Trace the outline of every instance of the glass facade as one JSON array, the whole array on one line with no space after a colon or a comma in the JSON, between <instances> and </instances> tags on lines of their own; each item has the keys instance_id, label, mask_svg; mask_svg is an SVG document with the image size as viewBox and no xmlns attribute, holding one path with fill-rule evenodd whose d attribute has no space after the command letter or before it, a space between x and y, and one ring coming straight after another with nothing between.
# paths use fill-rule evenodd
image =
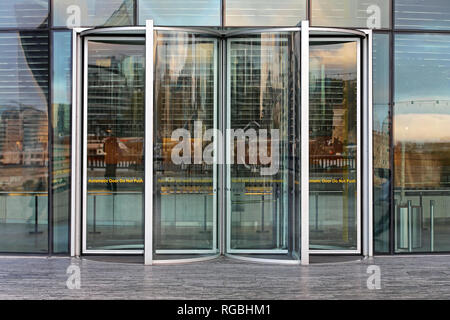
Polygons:
<instances>
[{"instance_id":1,"label":"glass facade","mask_svg":"<svg viewBox=\"0 0 450 320\"><path fill-rule=\"evenodd\" d=\"M239 0L223 0L225 3L225 26L229 27L242 26L296 26L300 21L305 19L307 10L307 0L285 0L281 1L263 0L247 0L243 1Z\"/></svg>"},{"instance_id":2,"label":"glass facade","mask_svg":"<svg viewBox=\"0 0 450 320\"><path fill-rule=\"evenodd\" d=\"M395 89L394 126L394 159L395 233L395 252L450 251L450 214L449 210L450 166L450 79L449 75L450 65L450 35L412 34L395 35Z\"/></svg>"},{"instance_id":3,"label":"glass facade","mask_svg":"<svg viewBox=\"0 0 450 320\"><path fill-rule=\"evenodd\" d=\"M67 254L70 247L72 174L72 27L142 26L150 18L159 26L209 27L221 31L239 27L297 26L305 18L315 27L358 28L373 29L373 183L374 249L375 253L450 252L448 142L450 87L449 79L450 7L448 0L360 0L344 1L316 0L255 1L215 0L9 0L0 3L0 252L58 253ZM218 253L220 210L229 210L222 213L229 224L229 250L272 250L300 252L298 240L300 224L294 212L300 212L300 120L298 116L300 83L299 33L234 36L224 41L215 36L191 32L155 33L155 72L154 103L155 116L154 205L159 215L154 215L156 255L198 250L205 253ZM89 49L86 141L87 145L86 224L88 250L143 250L144 95L144 42L93 40ZM356 162L358 125L355 68L358 53L355 42L335 39L334 43L311 42L310 107L310 225L311 249L352 250L358 246L358 203ZM228 181L222 183L220 170L215 165L195 162L196 146L207 148L215 129L235 129L245 123L268 131L267 146L279 142L280 162L275 177L253 177L264 166L258 161L250 166L235 161L223 174ZM166 160L176 151L183 161L187 161L168 132L175 128L185 128L192 161L174 169ZM229 103L229 114L217 112L220 103ZM245 162L254 159L254 155L246 149ZM279 138L270 135L271 130L280 130ZM230 193L221 199L220 192Z\"/></svg>"},{"instance_id":4,"label":"glass facade","mask_svg":"<svg viewBox=\"0 0 450 320\"><path fill-rule=\"evenodd\" d=\"M139 25L145 25L145 20L152 19L156 25L173 26L221 26L221 0L193 0L189 1L183 0L166 0L162 1L158 0L138 0Z\"/></svg>"},{"instance_id":5,"label":"glass facade","mask_svg":"<svg viewBox=\"0 0 450 320\"><path fill-rule=\"evenodd\" d=\"M389 28L390 24L390 0L313 0L310 1L311 11L311 21L314 26L339 27L350 28L365 28L372 29Z\"/></svg>"},{"instance_id":6,"label":"glass facade","mask_svg":"<svg viewBox=\"0 0 450 320\"><path fill-rule=\"evenodd\" d=\"M0 32L0 66L0 192L1 196L0 215L0 252L48 252L48 180L49 156L48 147L49 139L48 116L48 99L49 59L48 44L49 40L47 32L36 32L22 31L18 32Z\"/></svg>"},{"instance_id":7,"label":"glass facade","mask_svg":"<svg viewBox=\"0 0 450 320\"><path fill-rule=\"evenodd\" d=\"M450 2L446 0L395 0L395 28L402 29L414 29L437 30L450 30Z\"/></svg>"}]
</instances>

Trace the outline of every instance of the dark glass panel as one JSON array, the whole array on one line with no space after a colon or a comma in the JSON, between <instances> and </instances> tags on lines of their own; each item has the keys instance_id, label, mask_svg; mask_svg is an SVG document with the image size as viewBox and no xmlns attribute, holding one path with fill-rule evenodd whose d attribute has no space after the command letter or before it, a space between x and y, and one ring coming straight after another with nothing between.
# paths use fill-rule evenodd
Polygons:
<instances>
[{"instance_id":1,"label":"dark glass panel","mask_svg":"<svg viewBox=\"0 0 450 320\"><path fill-rule=\"evenodd\" d=\"M71 132L72 92L72 59L71 48L72 36L71 32L65 31L61 31L52 33L53 44L52 61L52 107L53 151L53 181L52 185L53 191L53 251L56 253L67 253L69 249L69 225L71 209L70 201L71 183L71 142L72 136Z\"/></svg>"},{"instance_id":2,"label":"dark glass panel","mask_svg":"<svg viewBox=\"0 0 450 320\"><path fill-rule=\"evenodd\" d=\"M391 175L390 164L390 126L389 93L390 73L389 51L390 38L388 34L375 34L373 38L373 139L373 208L374 230L374 248L375 252L389 252L390 191L390 179Z\"/></svg>"}]
</instances>

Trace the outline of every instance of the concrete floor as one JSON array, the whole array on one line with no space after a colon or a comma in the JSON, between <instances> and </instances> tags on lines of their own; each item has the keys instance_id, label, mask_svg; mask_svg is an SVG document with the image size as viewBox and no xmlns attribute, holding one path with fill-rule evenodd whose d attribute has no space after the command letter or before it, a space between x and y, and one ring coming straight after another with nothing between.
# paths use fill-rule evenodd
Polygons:
<instances>
[{"instance_id":1,"label":"concrete floor","mask_svg":"<svg viewBox=\"0 0 450 320\"><path fill-rule=\"evenodd\" d=\"M450 256L430 256L389 256L360 261L349 261L334 263L316 263L309 266L290 266L249 263L225 258L199 263L179 265L146 266L135 263L116 263L83 259L73 259L66 257L26 257L0 256L0 299L273 299L277 300L284 299L450 299ZM381 290L371 290L367 288L367 267L374 264L381 268ZM69 290L66 286L67 276L66 271L70 264L79 266L81 275L81 288Z\"/></svg>"}]
</instances>

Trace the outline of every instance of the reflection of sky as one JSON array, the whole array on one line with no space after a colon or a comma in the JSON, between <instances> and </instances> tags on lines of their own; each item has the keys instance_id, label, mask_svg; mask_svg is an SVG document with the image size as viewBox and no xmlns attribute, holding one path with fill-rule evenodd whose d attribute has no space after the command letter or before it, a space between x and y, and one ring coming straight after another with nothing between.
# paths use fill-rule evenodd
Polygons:
<instances>
[{"instance_id":1,"label":"reflection of sky","mask_svg":"<svg viewBox=\"0 0 450 320\"><path fill-rule=\"evenodd\" d=\"M420 34L395 35L395 77L394 140L399 141L432 142L450 142L450 35Z\"/></svg>"},{"instance_id":2,"label":"reflection of sky","mask_svg":"<svg viewBox=\"0 0 450 320\"><path fill-rule=\"evenodd\" d=\"M450 29L450 0L395 0L395 23L397 28L418 29Z\"/></svg>"},{"instance_id":3,"label":"reflection of sky","mask_svg":"<svg viewBox=\"0 0 450 320\"><path fill-rule=\"evenodd\" d=\"M395 98L396 102L400 101L425 100L450 100L450 35L416 34L413 35L396 35L395 40Z\"/></svg>"},{"instance_id":4,"label":"reflection of sky","mask_svg":"<svg viewBox=\"0 0 450 320\"><path fill-rule=\"evenodd\" d=\"M52 98L54 103L67 104L71 103L71 57L71 32L54 32L53 37L54 42L53 45L53 75L52 82L53 86L52 91L53 95Z\"/></svg>"}]
</instances>

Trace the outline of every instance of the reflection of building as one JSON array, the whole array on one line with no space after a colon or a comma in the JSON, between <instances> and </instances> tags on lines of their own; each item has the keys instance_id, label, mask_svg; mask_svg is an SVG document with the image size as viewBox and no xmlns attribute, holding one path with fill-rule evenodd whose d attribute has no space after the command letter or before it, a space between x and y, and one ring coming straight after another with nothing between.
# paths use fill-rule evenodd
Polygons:
<instances>
[{"instance_id":1,"label":"reflection of building","mask_svg":"<svg viewBox=\"0 0 450 320\"><path fill-rule=\"evenodd\" d=\"M0 117L0 144L1 164L6 165L46 166L48 159L48 134L47 117L46 113L32 108L26 107L20 111L18 110L12 110L4 111Z\"/></svg>"}]
</instances>

